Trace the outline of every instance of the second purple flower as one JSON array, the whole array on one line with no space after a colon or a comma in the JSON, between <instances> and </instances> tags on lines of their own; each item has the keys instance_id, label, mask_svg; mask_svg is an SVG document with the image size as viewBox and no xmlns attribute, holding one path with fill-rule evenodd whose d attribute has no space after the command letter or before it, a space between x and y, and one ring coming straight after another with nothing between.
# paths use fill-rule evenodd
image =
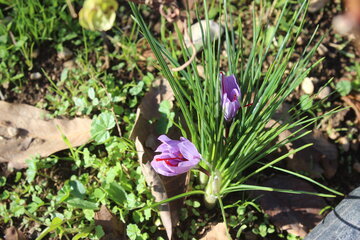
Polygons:
<instances>
[{"instance_id":1,"label":"second purple flower","mask_svg":"<svg viewBox=\"0 0 360 240\"><path fill-rule=\"evenodd\" d=\"M236 115L240 107L240 104L239 99L241 96L240 88L234 75L226 76L222 73L220 73L221 80L222 98L222 106L224 113L224 117L226 121L231 121Z\"/></svg>"},{"instance_id":2,"label":"second purple flower","mask_svg":"<svg viewBox=\"0 0 360 240\"><path fill-rule=\"evenodd\" d=\"M160 154L156 155L151 163L154 170L158 173L165 176L173 176L181 174L186 172L193 168L198 164L202 157L194 145L187 139L181 136L180 140L173 140L169 138L165 135L161 135L158 139L163 143L154 151L156 152L160 152Z\"/></svg>"}]
</instances>

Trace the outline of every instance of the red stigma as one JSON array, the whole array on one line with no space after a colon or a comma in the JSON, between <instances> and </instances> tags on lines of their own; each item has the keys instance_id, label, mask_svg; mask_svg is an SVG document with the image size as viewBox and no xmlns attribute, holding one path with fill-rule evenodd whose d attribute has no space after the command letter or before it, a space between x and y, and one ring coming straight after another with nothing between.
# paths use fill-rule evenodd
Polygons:
<instances>
[{"instance_id":1,"label":"red stigma","mask_svg":"<svg viewBox=\"0 0 360 240\"><path fill-rule=\"evenodd\" d=\"M189 161L181 156L183 155L180 156L182 157L174 158L158 158L154 160L159 161L165 161L165 163L169 166L176 167L178 166L178 162L177 164L173 164L169 161L172 160L176 160L185 161Z\"/></svg>"},{"instance_id":2,"label":"red stigma","mask_svg":"<svg viewBox=\"0 0 360 240\"><path fill-rule=\"evenodd\" d=\"M253 105L253 103L251 103L246 105L243 107L248 107Z\"/></svg>"}]
</instances>

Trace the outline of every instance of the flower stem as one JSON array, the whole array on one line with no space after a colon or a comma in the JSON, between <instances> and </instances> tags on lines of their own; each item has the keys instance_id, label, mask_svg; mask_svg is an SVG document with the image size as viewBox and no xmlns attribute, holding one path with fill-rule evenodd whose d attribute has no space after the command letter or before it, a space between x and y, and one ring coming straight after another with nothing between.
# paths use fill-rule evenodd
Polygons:
<instances>
[{"instance_id":1,"label":"flower stem","mask_svg":"<svg viewBox=\"0 0 360 240\"><path fill-rule=\"evenodd\" d=\"M209 209L213 209L211 208L215 207L217 201L221 186L221 175L219 171L215 171L217 172L212 172L212 173L209 178L208 182L205 188L205 194L204 198L205 206Z\"/></svg>"},{"instance_id":2,"label":"flower stem","mask_svg":"<svg viewBox=\"0 0 360 240\"><path fill-rule=\"evenodd\" d=\"M209 171L208 171L204 168L200 166L198 166L198 170L203 173L208 177L210 177L210 175Z\"/></svg>"},{"instance_id":3,"label":"flower stem","mask_svg":"<svg viewBox=\"0 0 360 240\"><path fill-rule=\"evenodd\" d=\"M232 239L230 235L229 230L227 226L227 223L225 211L221 197L218 194L218 198L221 211L222 215L226 230L226 234L229 240L231 240Z\"/></svg>"}]
</instances>

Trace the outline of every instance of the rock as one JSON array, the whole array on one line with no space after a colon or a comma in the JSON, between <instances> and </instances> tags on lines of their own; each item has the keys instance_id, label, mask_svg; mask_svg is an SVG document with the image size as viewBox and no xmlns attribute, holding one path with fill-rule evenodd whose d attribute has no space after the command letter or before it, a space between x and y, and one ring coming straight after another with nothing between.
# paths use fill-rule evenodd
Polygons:
<instances>
[{"instance_id":1,"label":"rock","mask_svg":"<svg viewBox=\"0 0 360 240\"><path fill-rule=\"evenodd\" d=\"M43 76L38 72L34 72L36 73L31 73L30 75L30 79L33 80L37 80L41 78Z\"/></svg>"},{"instance_id":2,"label":"rock","mask_svg":"<svg viewBox=\"0 0 360 240\"><path fill-rule=\"evenodd\" d=\"M321 43L317 49L317 53L318 51L319 55L323 56L329 51L327 47L324 45L322 44Z\"/></svg>"},{"instance_id":3,"label":"rock","mask_svg":"<svg viewBox=\"0 0 360 240\"><path fill-rule=\"evenodd\" d=\"M7 132L10 138L15 137L19 134L19 129L14 127L9 126L8 128L7 126Z\"/></svg>"},{"instance_id":4,"label":"rock","mask_svg":"<svg viewBox=\"0 0 360 240\"><path fill-rule=\"evenodd\" d=\"M339 34L343 36L349 35L356 27L356 23L352 18L347 15L343 14L344 15L339 15L334 17L332 21L332 25L335 31Z\"/></svg>"},{"instance_id":5,"label":"rock","mask_svg":"<svg viewBox=\"0 0 360 240\"><path fill-rule=\"evenodd\" d=\"M57 56L59 60L66 60L70 59L73 55L73 54L68 48L64 47L63 46L62 50L57 53Z\"/></svg>"},{"instance_id":6,"label":"rock","mask_svg":"<svg viewBox=\"0 0 360 240\"><path fill-rule=\"evenodd\" d=\"M205 71L203 66L201 65L197 65L197 69L198 73L201 78L205 79Z\"/></svg>"},{"instance_id":7,"label":"rock","mask_svg":"<svg viewBox=\"0 0 360 240\"><path fill-rule=\"evenodd\" d=\"M203 46L203 40L201 28L203 30L205 37L206 35L206 20L202 20L202 21L196 23L191 26L191 31L192 35L191 39L197 50L200 50ZM209 20L210 34L210 40L213 41L217 39L221 36L223 32L222 28L219 24L212 20ZM188 48L192 45L190 45L190 40L188 36L185 36L184 40L185 44ZM190 36L190 31L189 34ZM206 36L205 39L206 41Z\"/></svg>"},{"instance_id":8,"label":"rock","mask_svg":"<svg viewBox=\"0 0 360 240\"><path fill-rule=\"evenodd\" d=\"M330 94L331 92L331 88L328 86L325 87L320 89L320 91L318 93L317 98L319 99L323 99L327 98Z\"/></svg>"},{"instance_id":9,"label":"rock","mask_svg":"<svg viewBox=\"0 0 360 240\"><path fill-rule=\"evenodd\" d=\"M205 234L203 238L199 239L202 240L222 240L227 239L227 234L226 225L223 223L218 223L215 225L211 226L211 229Z\"/></svg>"},{"instance_id":10,"label":"rock","mask_svg":"<svg viewBox=\"0 0 360 240\"><path fill-rule=\"evenodd\" d=\"M312 79L313 78L306 77L303 81L301 85L301 88L305 94L307 94L311 95L314 91L314 85Z\"/></svg>"},{"instance_id":11,"label":"rock","mask_svg":"<svg viewBox=\"0 0 360 240\"><path fill-rule=\"evenodd\" d=\"M9 87L9 83L7 80L5 83L4 81L1 85L4 89L8 89Z\"/></svg>"},{"instance_id":12,"label":"rock","mask_svg":"<svg viewBox=\"0 0 360 240\"><path fill-rule=\"evenodd\" d=\"M308 11L312 13L316 12L323 8L328 2L330 0L310 0L310 5L309 3Z\"/></svg>"},{"instance_id":13,"label":"rock","mask_svg":"<svg viewBox=\"0 0 360 240\"><path fill-rule=\"evenodd\" d=\"M346 137L342 137L338 139L339 142L344 151L347 152L350 150L350 143L348 138Z\"/></svg>"},{"instance_id":14,"label":"rock","mask_svg":"<svg viewBox=\"0 0 360 240\"><path fill-rule=\"evenodd\" d=\"M71 60L65 61L63 64L64 68L72 69L75 68L75 64L76 65L74 60L72 58Z\"/></svg>"}]
</instances>

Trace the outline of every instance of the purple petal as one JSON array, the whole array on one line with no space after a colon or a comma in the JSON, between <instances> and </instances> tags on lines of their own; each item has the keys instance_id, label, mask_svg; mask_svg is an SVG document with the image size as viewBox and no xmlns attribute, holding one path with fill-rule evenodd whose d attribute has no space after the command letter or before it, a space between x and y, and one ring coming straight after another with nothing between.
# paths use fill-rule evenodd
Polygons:
<instances>
[{"instance_id":1,"label":"purple petal","mask_svg":"<svg viewBox=\"0 0 360 240\"><path fill-rule=\"evenodd\" d=\"M163 159L176 157L175 155L169 154L159 154L161 155L156 155L151 163L151 165L156 172L162 175L167 176L175 176L184 173L188 171L194 166L193 164L189 165L189 164L182 165L180 164L187 163L190 161L177 161L169 160L172 161L172 164L179 164L176 166L172 166L168 165L165 161L158 161L155 159Z\"/></svg>"},{"instance_id":2,"label":"purple petal","mask_svg":"<svg viewBox=\"0 0 360 240\"><path fill-rule=\"evenodd\" d=\"M178 175L177 173L168 168L167 164L164 162L159 162L153 161L152 160L151 165L156 172L162 175L167 176L174 176Z\"/></svg>"},{"instance_id":3,"label":"purple petal","mask_svg":"<svg viewBox=\"0 0 360 240\"><path fill-rule=\"evenodd\" d=\"M240 100L239 99L240 94L239 91L237 89L233 89L230 94L229 96L230 98L229 100L232 102Z\"/></svg>"},{"instance_id":4,"label":"purple petal","mask_svg":"<svg viewBox=\"0 0 360 240\"><path fill-rule=\"evenodd\" d=\"M240 104L237 100L232 102L228 99L225 99L224 103L223 101L223 106L224 116L225 120L230 121L235 117L240 107Z\"/></svg>"},{"instance_id":5,"label":"purple petal","mask_svg":"<svg viewBox=\"0 0 360 240\"><path fill-rule=\"evenodd\" d=\"M171 139L164 135L163 135L158 138L162 143L156 150L157 152L161 152L161 154L156 155L152 161L151 164L154 170L158 173L165 176L173 176L181 174L186 172L197 165L201 159L201 156L194 145L188 139L181 137L180 141Z\"/></svg>"},{"instance_id":6,"label":"purple petal","mask_svg":"<svg viewBox=\"0 0 360 240\"><path fill-rule=\"evenodd\" d=\"M184 138L181 138L181 143L178 144L179 149L184 158L188 160L188 162L194 163L193 164L194 166L197 165L201 158L201 156L199 152L197 150L193 143L191 143L188 139ZM183 164L184 162L180 163Z\"/></svg>"},{"instance_id":7,"label":"purple petal","mask_svg":"<svg viewBox=\"0 0 360 240\"><path fill-rule=\"evenodd\" d=\"M176 174L176 173L173 169L175 168L170 166L164 161L157 161L157 159L163 159L172 158L176 157L172 154L164 153L166 154L163 154L155 155L151 163L152 166L156 172L163 175L168 176L168 174Z\"/></svg>"},{"instance_id":8,"label":"purple petal","mask_svg":"<svg viewBox=\"0 0 360 240\"><path fill-rule=\"evenodd\" d=\"M169 152L174 153L179 151L178 148L178 144L181 142L177 140L173 140L169 138L165 135L160 135L158 139L159 140L163 143L154 151L157 152Z\"/></svg>"},{"instance_id":9,"label":"purple petal","mask_svg":"<svg viewBox=\"0 0 360 240\"><path fill-rule=\"evenodd\" d=\"M164 143L170 142L173 141L173 140L169 138L165 135L161 135L158 137L158 141L159 140Z\"/></svg>"},{"instance_id":10,"label":"purple petal","mask_svg":"<svg viewBox=\"0 0 360 240\"><path fill-rule=\"evenodd\" d=\"M227 93L228 96L231 96L231 93L233 89L235 89L239 92L239 98L241 94L239 84L238 86L237 81L234 75L229 75L231 76L224 76L222 79L222 92L223 94Z\"/></svg>"}]
</instances>

